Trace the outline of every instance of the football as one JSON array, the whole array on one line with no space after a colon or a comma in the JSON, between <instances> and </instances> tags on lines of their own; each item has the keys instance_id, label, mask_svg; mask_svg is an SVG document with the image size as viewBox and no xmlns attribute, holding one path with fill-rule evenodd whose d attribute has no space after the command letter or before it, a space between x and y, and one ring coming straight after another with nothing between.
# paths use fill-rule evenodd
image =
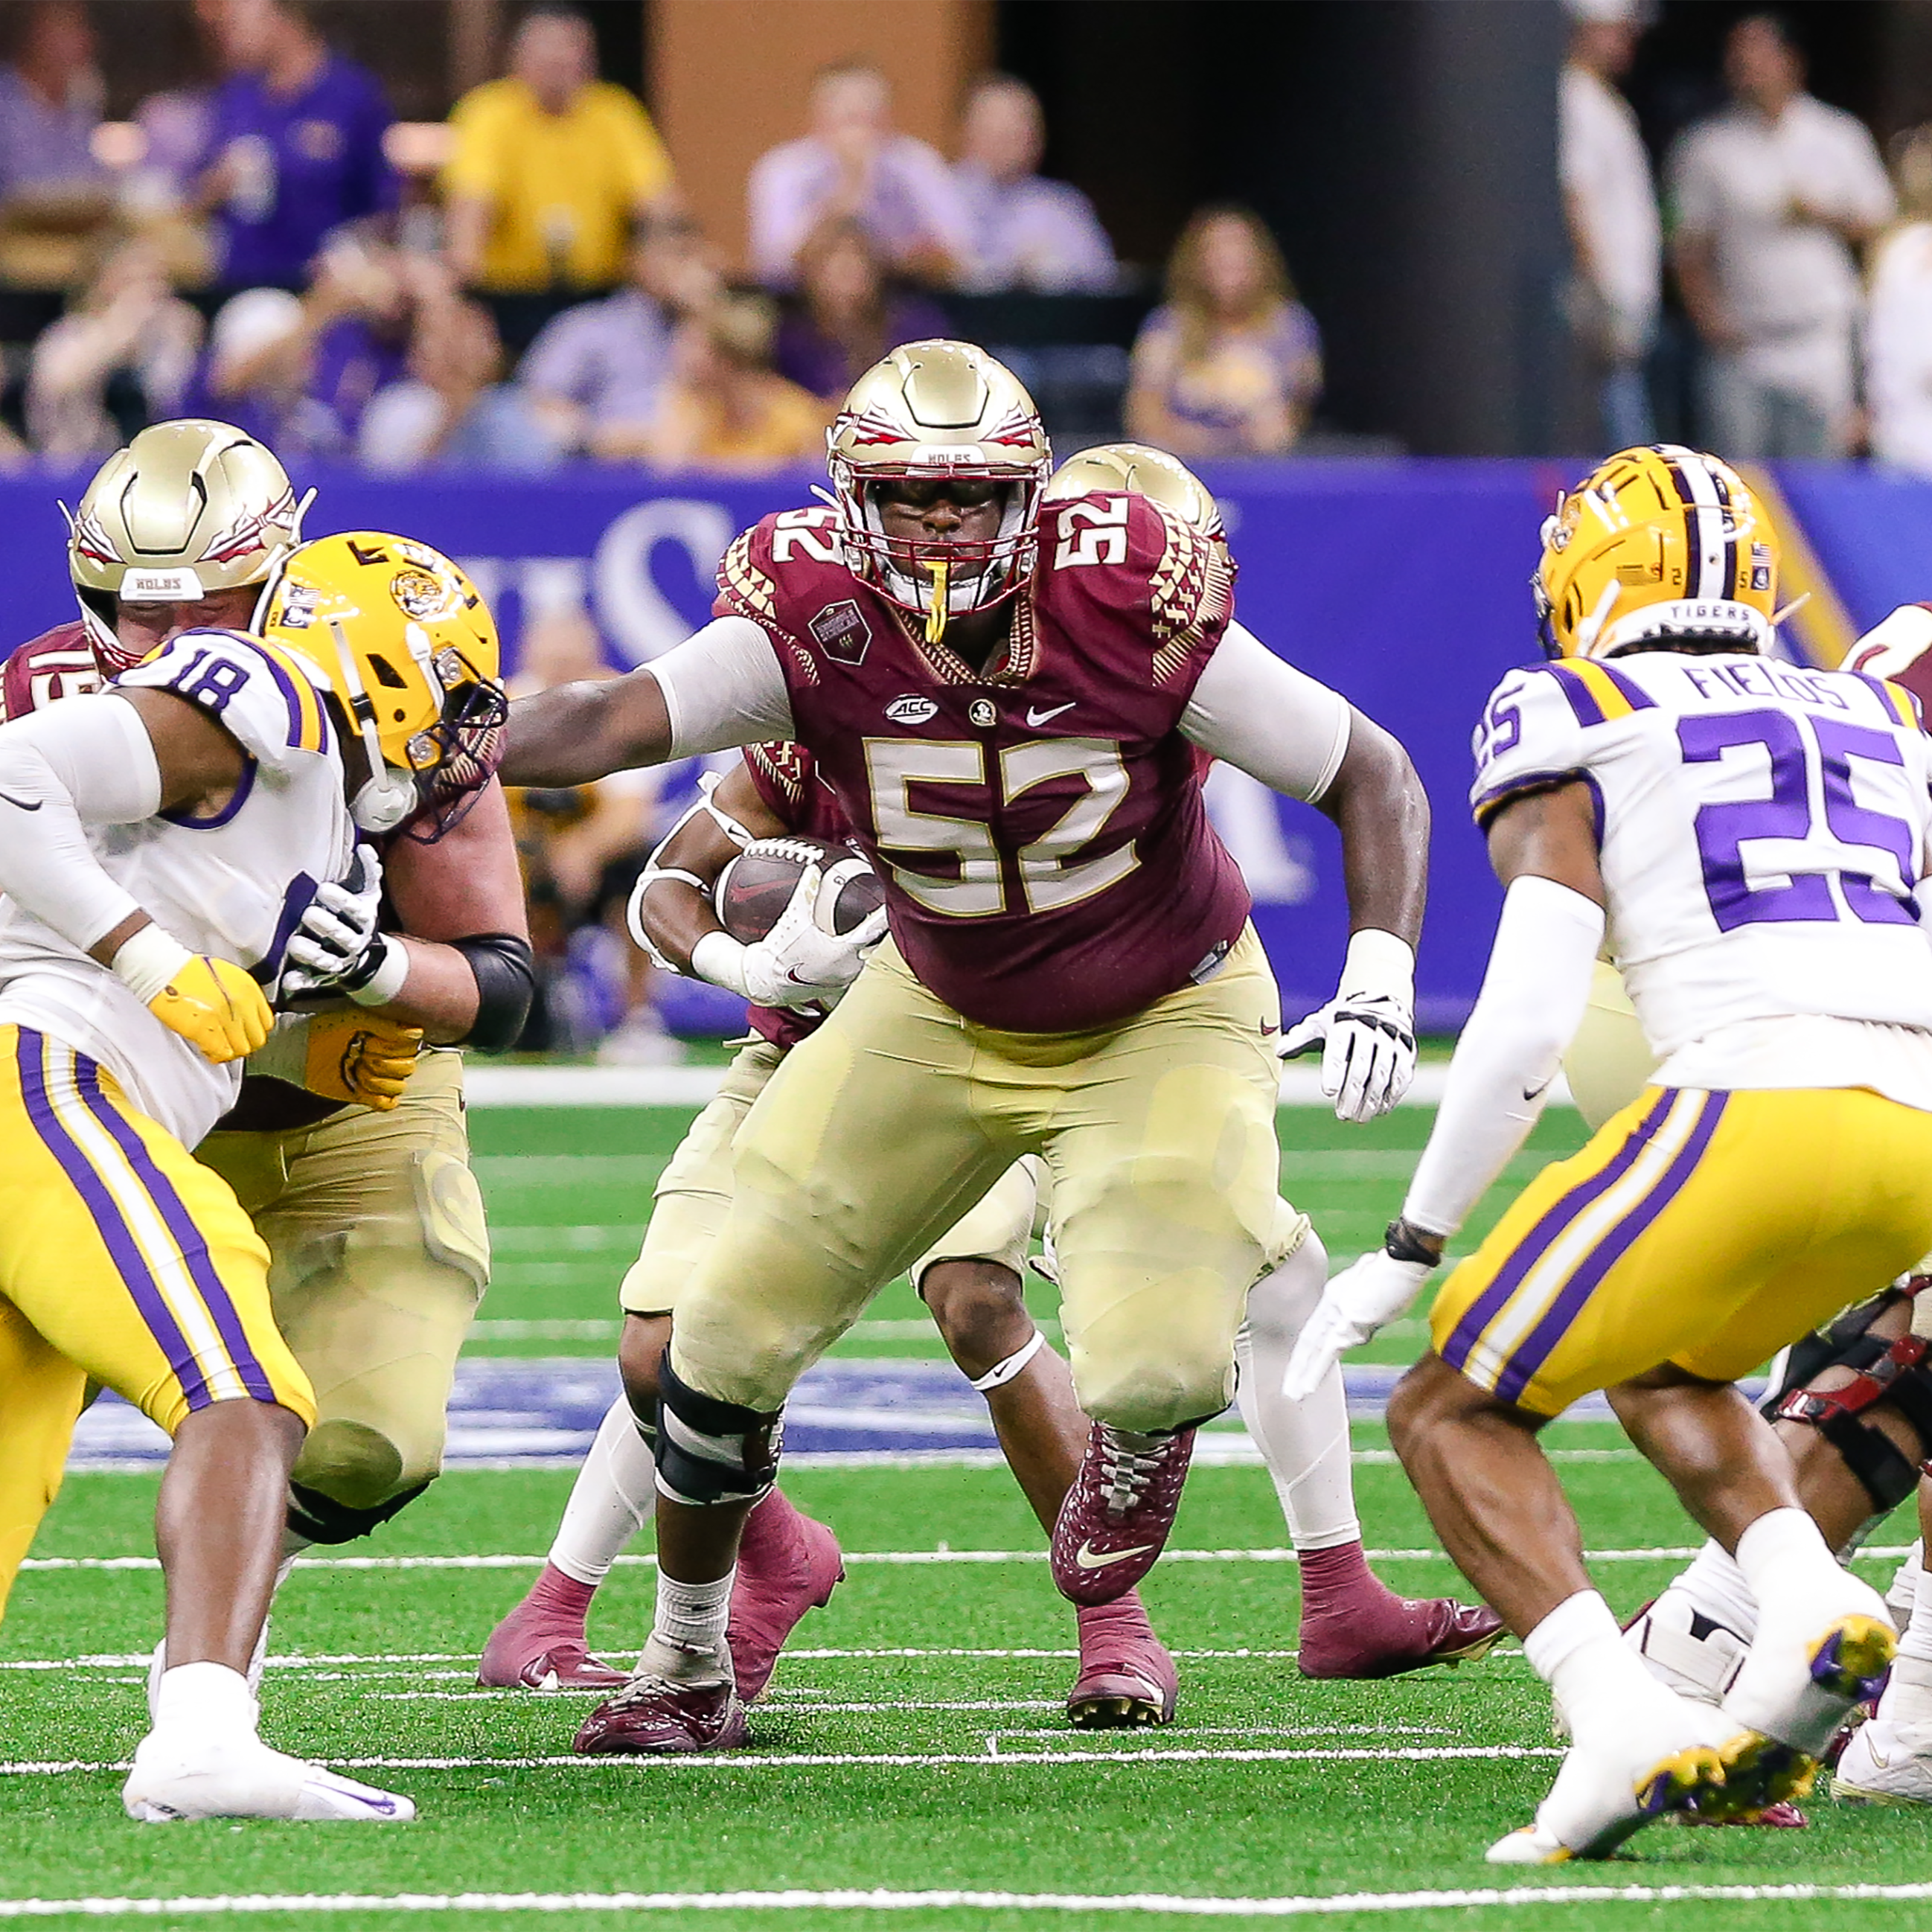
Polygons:
<instances>
[{"instance_id":1,"label":"football","mask_svg":"<svg viewBox=\"0 0 1932 1932\"><path fill-rule=\"evenodd\" d=\"M714 910L726 931L743 944L754 944L766 937L788 904L808 865L817 863L826 874L816 916L821 927L837 934L850 932L884 902L884 884L870 865L854 848L800 836L756 841L730 860L717 880L713 892Z\"/></svg>"}]
</instances>

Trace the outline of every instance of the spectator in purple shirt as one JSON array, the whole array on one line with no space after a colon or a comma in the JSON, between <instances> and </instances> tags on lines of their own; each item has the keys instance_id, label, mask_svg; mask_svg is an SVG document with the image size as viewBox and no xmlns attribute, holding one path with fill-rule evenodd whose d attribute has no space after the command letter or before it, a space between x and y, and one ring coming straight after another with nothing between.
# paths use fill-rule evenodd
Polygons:
<instances>
[{"instance_id":1,"label":"spectator in purple shirt","mask_svg":"<svg viewBox=\"0 0 1932 1932\"><path fill-rule=\"evenodd\" d=\"M91 152L91 136L100 118L102 84L94 63L95 39L84 8L72 0L40 0L19 10L13 23L13 58L0 71L0 202L19 206L24 200L76 194L98 199L105 212L107 173Z\"/></svg>"},{"instance_id":2,"label":"spectator in purple shirt","mask_svg":"<svg viewBox=\"0 0 1932 1932\"><path fill-rule=\"evenodd\" d=\"M933 148L892 129L890 86L884 74L868 62L845 62L821 70L812 85L809 134L770 150L754 166L748 183L751 257L756 275L775 287L791 285L806 239L824 220L846 217L862 222L893 272L940 286L951 285L972 262L971 223L949 167Z\"/></svg>"},{"instance_id":3,"label":"spectator in purple shirt","mask_svg":"<svg viewBox=\"0 0 1932 1932\"><path fill-rule=\"evenodd\" d=\"M225 286L298 285L326 238L346 224L392 212L398 202L398 181L382 150L391 115L379 84L365 70L330 50L308 16L309 0L226 0L217 24L223 55L232 73L214 95L210 141L196 198L216 217L218 279Z\"/></svg>"},{"instance_id":4,"label":"spectator in purple shirt","mask_svg":"<svg viewBox=\"0 0 1932 1932\"><path fill-rule=\"evenodd\" d=\"M808 236L798 256L800 289L796 307L779 328L775 360L777 373L831 405L839 404L860 374L896 345L949 334L946 317L931 300L920 295L889 292L880 257L866 226L848 215L825 220Z\"/></svg>"},{"instance_id":5,"label":"spectator in purple shirt","mask_svg":"<svg viewBox=\"0 0 1932 1932\"><path fill-rule=\"evenodd\" d=\"M1025 290L1042 293L1106 291L1115 282L1117 268L1112 245L1086 195L1069 183L1044 178L1037 172L1045 145L1044 118L1038 97L1026 82L997 72L980 77L968 95L962 124L962 158L952 172L974 223L974 260L962 285L979 291Z\"/></svg>"}]
</instances>

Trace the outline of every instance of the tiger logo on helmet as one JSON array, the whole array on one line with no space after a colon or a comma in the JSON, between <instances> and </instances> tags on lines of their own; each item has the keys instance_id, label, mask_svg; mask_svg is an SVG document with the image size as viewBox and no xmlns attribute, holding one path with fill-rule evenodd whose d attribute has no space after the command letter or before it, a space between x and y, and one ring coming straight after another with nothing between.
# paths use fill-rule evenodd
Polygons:
<instances>
[{"instance_id":1,"label":"tiger logo on helmet","mask_svg":"<svg viewBox=\"0 0 1932 1932\"><path fill-rule=\"evenodd\" d=\"M314 540L292 552L268 586L259 628L262 638L303 657L334 700L342 728L362 743L370 773L350 802L357 825L374 834L401 829L420 842L433 843L460 824L496 768L508 714L496 628L486 602L460 567L430 545L388 533L362 531Z\"/></svg>"},{"instance_id":2,"label":"tiger logo on helmet","mask_svg":"<svg viewBox=\"0 0 1932 1932\"><path fill-rule=\"evenodd\" d=\"M1018 379L986 352L966 343L936 339L898 346L859 379L827 434L828 462L847 567L903 609L925 619L928 640L938 641L949 618L990 608L1023 590L1037 568L1040 510L1051 466L1051 451L1037 409ZM880 484L911 481L968 485L1001 502L998 531L986 542L926 543L886 532L876 493Z\"/></svg>"},{"instance_id":3,"label":"tiger logo on helmet","mask_svg":"<svg viewBox=\"0 0 1932 1932\"><path fill-rule=\"evenodd\" d=\"M1605 460L1560 501L1542 528L1544 550L1532 584L1543 647L1548 657L1603 658L1646 646L1761 653L1774 642L1780 550L1778 537L1752 491L1736 471L1714 456L1678 445L1623 449Z\"/></svg>"}]
</instances>

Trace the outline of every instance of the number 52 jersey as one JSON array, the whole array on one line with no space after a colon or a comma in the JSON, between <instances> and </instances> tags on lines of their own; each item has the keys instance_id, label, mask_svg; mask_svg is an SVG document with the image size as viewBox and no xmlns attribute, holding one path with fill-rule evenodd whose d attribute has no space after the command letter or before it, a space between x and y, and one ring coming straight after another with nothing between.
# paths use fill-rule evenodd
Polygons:
<instances>
[{"instance_id":1,"label":"number 52 jersey","mask_svg":"<svg viewBox=\"0 0 1932 1932\"><path fill-rule=\"evenodd\" d=\"M1754 656L1644 652L1608 662L1573 660L1514 671L1496 688L1474 735L1474 812L1480 825L1514 797L1579 780L1592 793L1607 903L1607 944L1661 1065L1659 1084L1713 1089L1867 1086L1913 1106L1932 1108L1932 949L1918 920L1932 816L1932 742L1921 730L1915 700L1900 686L1857 674L1813 670Z\"/></svg>"}]
</instances>

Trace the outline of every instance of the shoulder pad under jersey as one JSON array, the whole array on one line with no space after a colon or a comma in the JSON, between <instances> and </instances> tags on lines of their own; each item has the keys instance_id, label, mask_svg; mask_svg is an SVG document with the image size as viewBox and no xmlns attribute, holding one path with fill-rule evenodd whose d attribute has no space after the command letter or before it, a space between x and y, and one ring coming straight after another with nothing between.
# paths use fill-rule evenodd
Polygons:
<instances>
[{"instance_id":1,"label":"shoulder pad under jersey","mask_svg":"<svg viewBox=\"0 0 1932 1932\"><path fill-rule=\"evenodd\" d=\"M82 624L75 620L56 626L16 647L7 658L0 674L0 716L20 718L59 699L100 691L108 680Z\"/></svg>"},{"instance_id":2,"label":"shoulder pad under jersey","mask_svg":"<svg viewBox=\"0 0 1932 1932\"><path fill-rule=\"evenodd\" d=\"M259 764L272 772L290 773L308 759L328 753L334 737L323 698L310 671L293 653L243 633L213 630L182 632L148 659L115 681L122 685L168 690L205 708Z\"/></svg>"}]
</instances>

